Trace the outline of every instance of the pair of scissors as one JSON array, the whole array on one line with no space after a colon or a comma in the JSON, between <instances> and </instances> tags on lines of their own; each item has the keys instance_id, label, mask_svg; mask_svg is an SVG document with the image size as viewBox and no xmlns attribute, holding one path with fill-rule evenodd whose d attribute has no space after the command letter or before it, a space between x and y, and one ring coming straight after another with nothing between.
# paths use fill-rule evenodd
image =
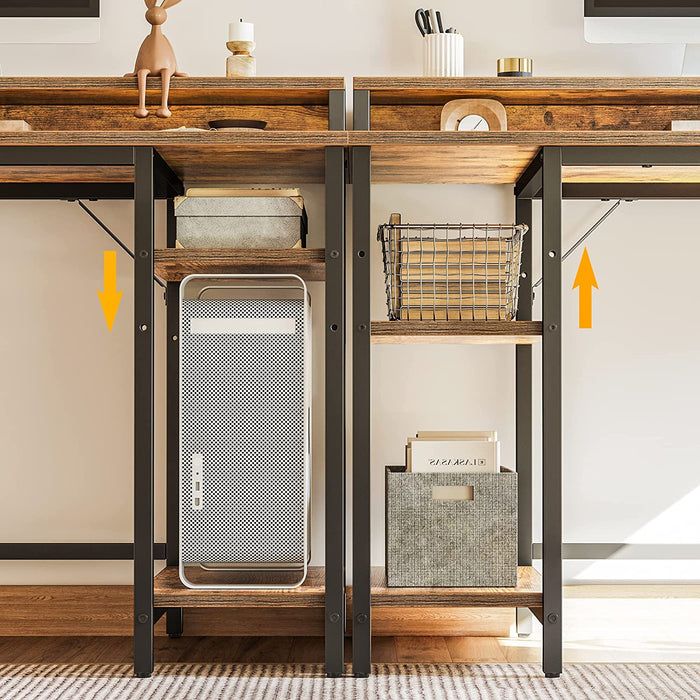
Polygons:
<instances>
[{"instance_id":1,"label":"pair of scissors","mask_svg":"<svg viewBox=\"0 0 700 700\"><path fill-rule=\"evenodd\" d=\"M430 21L429 11L424 10L422 7L416 10L415 15L414 15L416 24L422 36L433 33Z\"/></svg>"}]
</instances>

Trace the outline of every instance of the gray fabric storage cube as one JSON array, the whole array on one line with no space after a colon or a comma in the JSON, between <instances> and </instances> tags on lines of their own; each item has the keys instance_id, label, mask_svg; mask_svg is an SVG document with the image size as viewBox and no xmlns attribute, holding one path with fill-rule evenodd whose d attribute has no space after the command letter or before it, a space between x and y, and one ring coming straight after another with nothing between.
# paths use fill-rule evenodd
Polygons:
<instances>
[{"instance_id":1,"label":"gray fabric storage cube","mask_svg":"<svg viewBox=\"0 0 700 700\"><path fill-rule=\"evenodd\" d=\"M307 226L307 216L301 197L285 196L187 196L176 199L177 240L184 248L292 248L301 241L305 245Z\"/></svg>"},{"instance_id":2,"label":"gray fabric storage cube","mask_svg":"<svg viewBox=\"0 0 700 700\"><path fill-rule=\"evenodd\" d=\"M392 471L388 468L386 472L386 561L387 585L393 587L511 587L517 585L517 473L503 469L500 474L470 473L424 473ZM435 486L437 498L467 495L466 489L473 487L473 500L433 500ZM444 492L444 487L458 487L463 493Z\"/></svg>"}]
</instances>

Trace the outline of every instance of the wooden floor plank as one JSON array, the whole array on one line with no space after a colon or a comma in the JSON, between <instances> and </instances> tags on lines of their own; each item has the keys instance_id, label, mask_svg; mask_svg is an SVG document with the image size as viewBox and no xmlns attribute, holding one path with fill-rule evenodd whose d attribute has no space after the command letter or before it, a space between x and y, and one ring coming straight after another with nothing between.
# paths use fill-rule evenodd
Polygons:
<instances>
[{"instance_id":1,"label":"wooden floor plank","mask_svg":"<svg viewBox=\"0 0 700 700\"><path fill-rule=\"evenodd\" d=\"M293 637L289 660L293 663L323 663L325 656L325 641L323 637Z\"/></svg>"},{"instance_id":2,"label":"wooden floor plank","mask_svg":"<svg viewBox=\"0 0 700 700\"><path fill-rule=\"evenodd\" d=\"M241 646L241 640L246 638L234 637L199 637L192 643L183 646L180 657L172 661L178 661L196 663L235 663L238 659ZM169 640L174 643L181 640Z\"/></svg>"},{"instance_id":3,"label":"wooden floor plank","mask_svg":"<svg viewBox=\"0 0 700 700\"><path fill-rule=\"evenodd\" d=\"M372 637L372 661L375 663L398 663L396 640L395 636Z\"/></svg>"},{"instance_id":4,"label":"wooden floor plank","mask_svg":"<svg viewBox=\"0 0 700 700\"><path fill-rule=\"evenodd\" d=\"M395 637L398 663L449 663L452 659L444 637Z\"/></svg>"},{"instance_id":5,"label":"wooden floor plank","mask_svg":"<svg viewBox=\"0 0 700 700\"><path fill-rule=\"evenodd\" d=\"M542 658L541 646L541 642L537 640L532 641L526 640L522 641L516 640L505 640L505 644L503 644L503 649L507 663L540 663Z\"/></svg>"},{"instance_id":6,"label":"wooden floor plank","mask_svg":"<svg viewBox=\"0 0 700 700\"><path fill-rule=\"evenodd\" d=\"M458 663L506 663L506 658L504 651L497 638L489 637L449 637L445 639L452 661Z\"/></svg>"},{"instance_id":7,"label":"wooden floor plank","mask_svg":"<svg viewBox=\"0 0 700 700\"><path fill-rule=\"evenodd\" d=\"M88 637L31 637L27 638L17 637L15 638L5 638L0 651L0 662L11 663L82 663L87 658L95 658L95 639Z\"/></svg>"},{"instance_id":8,"label":"wooden floor plank","mask_svg":"<svg viewBox=\"0 0 700 700\"><path fill-rule=\"evenodd\" d=\"M377 663L539 663L541 658L541 642L534 633L531 638L443 637L385 636L373 638L373 661ZM155 658L158 663L194 662L199 663L323 663L325 651L321 637L200 637L191 636L178 639L155 637ZM67 663L74 664L132 664L133 642L132 637L65 637L0 637L0 663L31 664ZM564 659L566 663L663 663L694 662L698 657L698 644L673 641L668 639L644 642L642 636L613 637L608 630L565 642ZM345 663L352 661L352 639L345 637ZM689 618L688 625L693 629L694 618Z\"/></svg>"},{"instance_id":9,"label":"wooden floor plank","mask_svg":"<svg viewBox=\"0 0 700 700\"><path fill-rule=\"evenodd\" d=\"M240 644L236 661L239 663L288 663L291 655L293 637L244 637L240 639Z\"/></svg>"},{"instance_id":10,"label":"wooden floor plank","mask_svg":"<svg viewBox=\"0 0 700 700\"><path fill-rule=\"evenodd\" d=\"M119 664L132 663L133 659L133 638L127 637L110 636L108 637L89 637L92 642L89 650L80 661L80 663L92 663ZM158 642L156 638L155 644L156 652L156 660L159 661L158 652Z\"/></svg>"}]
</instances>

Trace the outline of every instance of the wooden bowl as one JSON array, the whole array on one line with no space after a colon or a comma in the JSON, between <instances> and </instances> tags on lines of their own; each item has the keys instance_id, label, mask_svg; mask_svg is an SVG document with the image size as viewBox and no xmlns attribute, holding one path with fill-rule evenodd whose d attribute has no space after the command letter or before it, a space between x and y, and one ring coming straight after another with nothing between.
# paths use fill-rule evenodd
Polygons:
<instances>
[{"instance_id":1,"label":"wooden bowl","mask_svg":"<svg viewBox=\"0 0 700 700\"><path fill-rule=\"evenodd\" d=\"M221 119L221 120L208 121L210 128L218 131L233 130L264 130L267 125L267 122L259 120L239 119Z\"/></svg>"}]
</instances>

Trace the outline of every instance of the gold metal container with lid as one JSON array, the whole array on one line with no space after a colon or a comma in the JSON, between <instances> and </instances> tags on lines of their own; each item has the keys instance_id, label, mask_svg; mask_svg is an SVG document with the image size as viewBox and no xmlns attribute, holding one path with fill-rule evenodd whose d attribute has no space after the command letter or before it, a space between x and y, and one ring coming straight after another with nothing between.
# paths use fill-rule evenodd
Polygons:
<instances>
[{"instance_id":1,"label":"gold metal container with lid","mask_svg":"<svg viewBox=\"0 0 700 700\"><path fill-rule=\"evenodd\" d=\"M533 74L533 60L530 58L517 58L512 57L508 58L502 58L498 60L497 71L499 77L531 77Z\"/></svg>"}]
</instances>

